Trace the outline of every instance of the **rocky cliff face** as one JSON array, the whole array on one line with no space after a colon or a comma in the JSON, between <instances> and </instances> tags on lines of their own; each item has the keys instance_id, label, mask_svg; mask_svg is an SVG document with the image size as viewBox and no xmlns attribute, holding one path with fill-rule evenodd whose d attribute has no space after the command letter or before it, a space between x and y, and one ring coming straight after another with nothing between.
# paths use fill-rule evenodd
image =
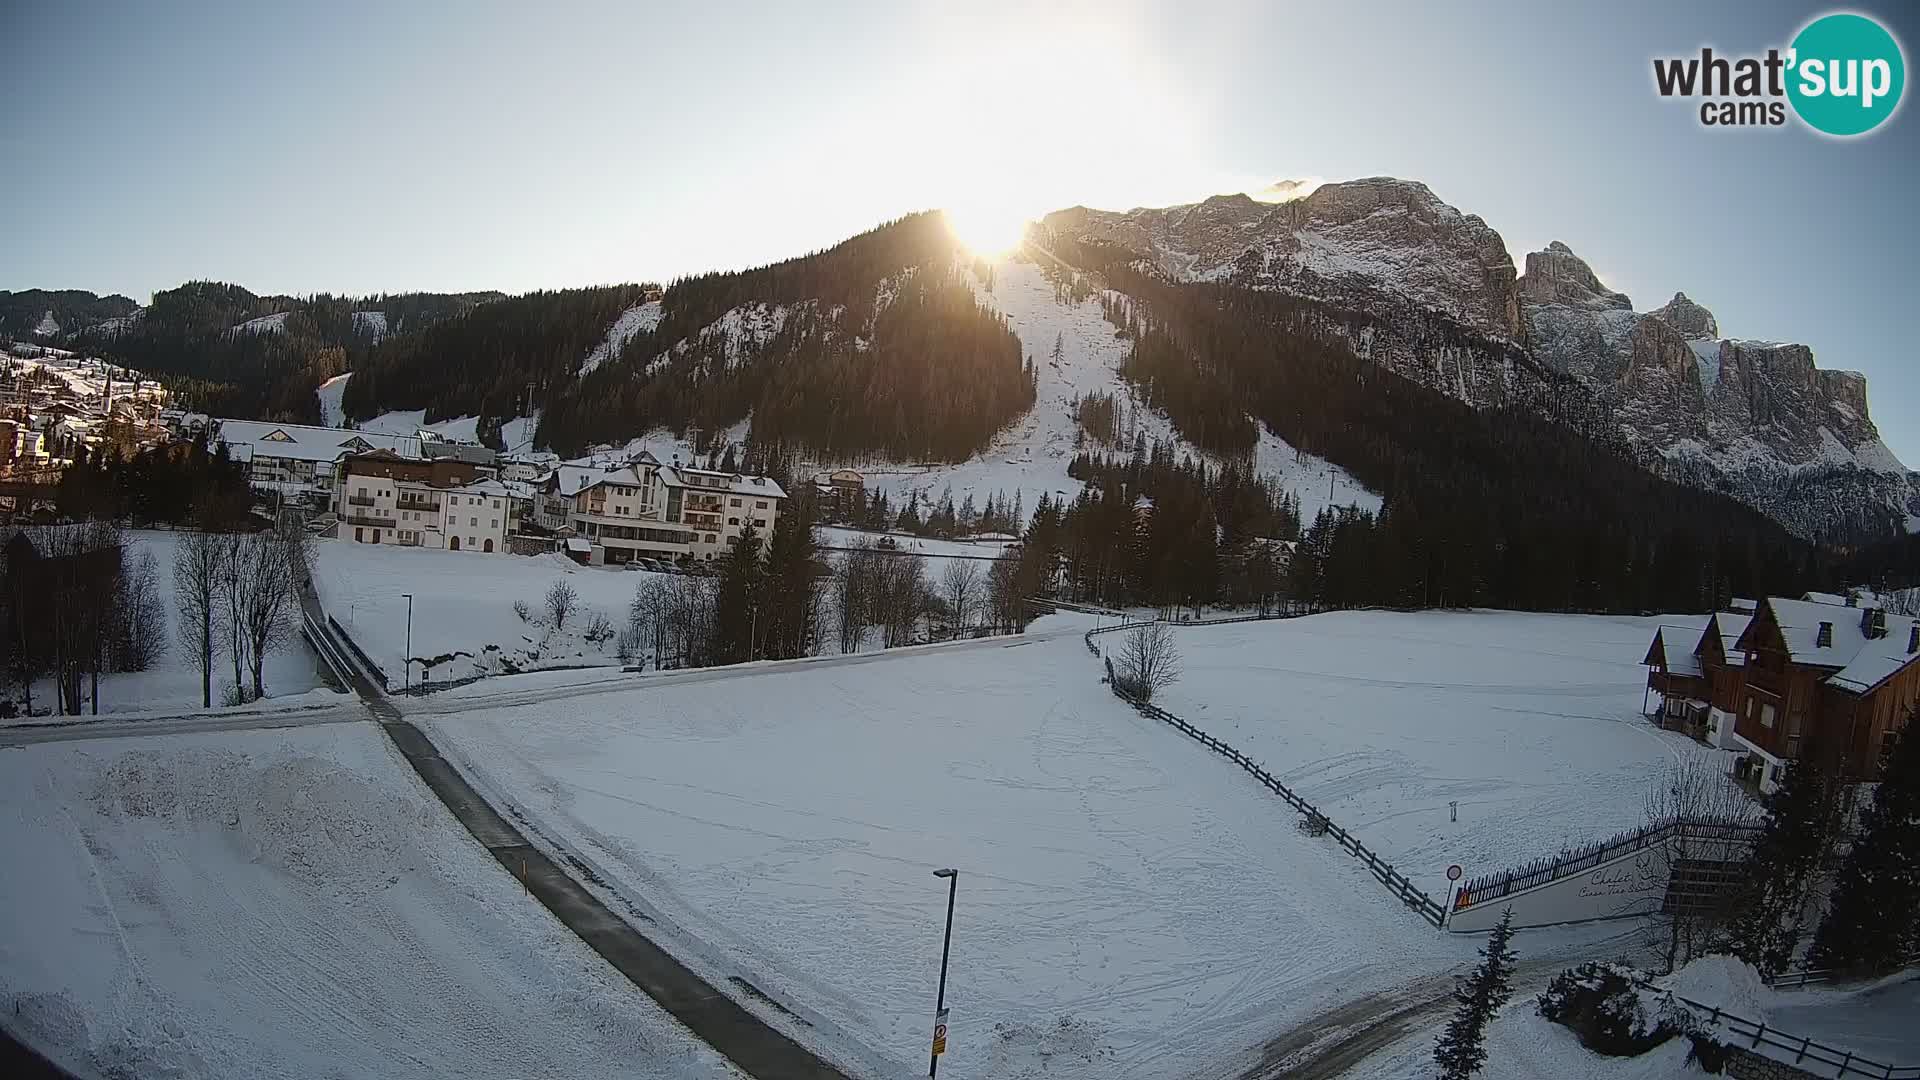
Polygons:
<instances>
[{"instance_id":1,"label":"rocky cliff face","mask_svg":"<svg viewBox=\"0 0 1920 1080\"><path fill-rule=\"evenodd\" d=\"M1916 494L1912 477L1881 441L1867 411L1864 378L1857 373L1818 370L1810 347L1799 344L1722 339L1713 314L1681 293L1652 313L1635 313L1627 296L1605 289L1566 244L1528 255L1520 287L1525 342L1537 358L1578 378L1611 406L1629 443L1656 456L1665 467L1695 483L1730 492L1804 534L1869 532L1907 523Z\"/></svg>"},{"instance_id":2,"label":"rocky cliff face","mask_svg":"<svg viewBox=\"0 0 1920 1080\"><path fill-rule=\"evenodd\" d=\"M1220 281L1274 288L1344 303L1367 300L1382 291L1445 312L1469 326L1495 336L1512 337L1520 326L1514 267L1501 236L1482 221L1439 200L1424 184L1389 178L1374 178L1320 186L1304 198L1278 203L1259 202L1246 195L1217 196L1192 205L1114 213L1077 208L1048 215L1044 224L1080 239L1103 241L1137 251L1173 280Z\"/></svg>"},{"instance_id":3,"label":"rocky cliff face","mask_svg":"<svg viewBox=\"0 0 1920 1080\"><path fill-rule=\"evenodd\" d=\"M1819 370L1805 345L1725 339L1713 314L1681 293L1651 312L1636 312L1629 297L1608 288L1569 246L1559 241L1528 255L1518 278L1501 236L1479 218L1450 207L1417 182L1375 178L1320 186L1303 197L1275 204L1236 194L1185 206L1112 213L1077 208L1050 215L1044 223L1063 234L1127 248L1171 280L1227 282L1323 299L1357 314L1346 331L1362 355L1483 408L1528 400L1559 415L1606 416L1607 437L1677 478L1735 495L1804 535L1852 535L1920 524L1920 474L1910 473L1883 444L1868 414L1865 381L1859 373ZM1448 333L1441 323L1451 322L1471 333ZM1583 393L1593 401L1573 408L1571 398Z\"/></svg>"}]
</instances>

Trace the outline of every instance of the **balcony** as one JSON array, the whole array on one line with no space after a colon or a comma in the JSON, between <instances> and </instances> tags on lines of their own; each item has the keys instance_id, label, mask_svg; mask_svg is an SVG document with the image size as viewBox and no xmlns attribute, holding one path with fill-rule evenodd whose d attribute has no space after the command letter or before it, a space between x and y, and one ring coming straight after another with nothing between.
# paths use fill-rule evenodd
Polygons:
<instances>
[{"instance_id":1,"label":"balcony","mask_svg":"<svg viewBox=\"0 0 1920 1080\"><path fill-rule=\"evenodd\" d=\"M358 495L353 495L348 497L347 501L350 505L371 507L377 504L374 496Z\"/></svg>"},{"instance_id":2,"label":"balcony","mask_svg":"<svg viewBox=\"0 0 1920 1080\"><path fill-rule=\"evenodd\" d=\"M401 510L414 511L423 511L438 514L442 508L442 504L438 502L431 502L403 499L397 500L396 507Z\"/></svg>"},{"instance_id":3,"label":"balcony","mask_svg":"<svg viewBox=\"0 0 1920 1080\"><path fill-rule=\"evenodd\" d=\"M369 514L354 513L350 511L343 519L351 525L366 526L381 528L396 528L396 520L391 517L382 517Z\"/></svg>"},{"instance_id":4,"label":"balcony","mask_svg":"<svg viewBox=\"0 0 1920 1080\"><path fill-rule=\"evenodd\" d=\"M720 512L724 506L724 499L719 496L697 495L688 494L683 501L685 510L708 512Z\"/></svg>"}]
</instances>

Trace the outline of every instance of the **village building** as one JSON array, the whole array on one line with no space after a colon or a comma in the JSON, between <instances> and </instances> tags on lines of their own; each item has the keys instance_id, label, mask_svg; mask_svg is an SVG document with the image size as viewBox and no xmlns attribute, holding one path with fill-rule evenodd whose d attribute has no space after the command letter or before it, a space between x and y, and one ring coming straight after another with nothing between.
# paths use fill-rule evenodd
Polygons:
<instances>
[{"instance_id":1,"label":"village building","mask_svg":"<svg viewBox=\"0 0 1920 1080\"><path fill-rule=\"evenodd\" d=\"M334 509L333 498L338 486L337 464L344 456L383 450L411 460L423 457L419 437L386 435L335 428L232 419L212 420L215 443L224 445L232 458L247 465L249 483L257 490L273 490L286 499L302 501L314 510Z\"/></svg>"},{"instance_id":2,"label":"village building","mask_svg":"<svg viewBox=\"0 0 1920 1080\"><path fill-rule=\"evenodd\" d=\"M661 463L644 452L625 464L606 470L580 471L566 465L549 476L537 498L536 515L544 526L556 502L568 503L564 525L572 530L572 539L588 541L588 561L594 564L623 564L638 558L659 558L687 562L708 562L731 550L750 527L766 543L787 493L771 478Z\"/></svg>"},{"instance_id":3,"label":"village building","mask_svg":"<svg viewBox=\"0 0 1920 1080\"><path fill-rule=\"evenodd\" d=\"M1688 732L1710 744L1741 751L1734 775L1762 794L1774 791L1788 762L1811 759L1849 779L1872 780L1888 735L1902 727L1920 698L1920 620L1891 615L1871 596L1810 593L1803 599L1769 597L1756 602L1753 612L1717 612L1702 625L1659 626L1643 662L1649 667L1648 688L1662 696L1657 713L1664 725Z\"/></svg>"},{"instance_id":4,"label":"village building","mask_svg":"<svg viewBox=\"0 0 1920 1080\"><path fill-rule=\"evenodd\" d=\"M376 450L344 456L338 464L335 503L340 508L335 537L355 542L485 553L508 553L514 512L512 491L472 463L451 458L410 458L388 450Z\"/></svg>"}]
</instances>

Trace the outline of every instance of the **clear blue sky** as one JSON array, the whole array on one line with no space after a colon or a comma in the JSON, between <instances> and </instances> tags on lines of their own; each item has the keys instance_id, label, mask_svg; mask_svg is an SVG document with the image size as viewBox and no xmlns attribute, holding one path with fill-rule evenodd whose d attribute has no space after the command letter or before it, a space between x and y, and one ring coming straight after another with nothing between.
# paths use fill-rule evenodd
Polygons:
<instances>
[{"instance_id":1,"label":"clear blue sky","mask_svg":"<svg viewBox=\"0 0 1920 1080\"><path fill-rule=\"evenodd\" d=\"M1682 289L1716 313L1726 334L1808 342L1822 366L1865 371L1876 422L1907 463L1920 466L1920 376L1914 346L1920 118L1912 104L1866 140L1828 141L1800 128L1707 131L1690 107L1652 93L1650 57L1780 46L1825 5L1722 3L1281 5L908 3L698 4L211 4L12 0L0 6L1 288L68 287L146 296L190 278L227 279L261 292L523 289L645 279L752 264L817 248L910 209L973 202L994 213L1180 201L1285 177L1411 176L1501 231L1516 257L1563 239L1645 311ZM1856 7L1891 26L1914 58L1920 7L1886 2Z\"/></svg>"}]
</instances>

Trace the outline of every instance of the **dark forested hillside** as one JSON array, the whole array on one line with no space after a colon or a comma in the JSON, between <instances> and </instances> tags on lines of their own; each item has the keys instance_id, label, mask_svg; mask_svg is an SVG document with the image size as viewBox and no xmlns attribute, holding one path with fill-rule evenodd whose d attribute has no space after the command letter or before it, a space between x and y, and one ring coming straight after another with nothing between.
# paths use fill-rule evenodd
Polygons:
<instances>
[{"instance_id":1,"label":"dark forested hillside","mask_svg":"<svg viewBox=\"0 0 1920 1080\"><path fill-rule=\"evenodd\" d=\"M0 290L0 337L28 340L36 339L43 319L51 315L60 332L72 332L95 325L105 320L129 315L139 306L128 297L116 294L104 296L81 290L52 290L31 289L15 292Z\"/></svg>"},{"instance_id":2,"label":"dark forested hillside","mask_svg":"<svg viewBox=\"0 0 1920 1080\"><path fill-rule=\"evenodd\" d=\"M885 225L826 251L745 272L709 274L676 282L666 291L659 326L634 338L614 360L576 382L562 382L547 399L539 436L542 443L572 453L593 442L621 440L656 426L718 428L753 415L755 440L841 455L869 454L925 460L965 458L1033 403L1032 377L1015 336L974 298L954 260L955 242L939 215L920 214ZM764 333L740 333L748 323Z\"/></svg>"},{"instance_id":3,"label":"dark forested hillside","mask_svg":"<svg viewBox=\"0 0 1920 1080\"><path fill-rule=\"evenodd\" d=\"M364 419L392 409L425 409L427 421L474 414L496 421L524 414L530 391L537 406L558 385L565 382L625 309L642 301L642 285L537 292L495 301L414 331L392 334L356 365L341 404L350 419Z\"/></svg>"},{"instance_id":4,"label":"dark forested hillside","mask_svg":"<svg viewBox=\"0 0 1920 1080\"><path fill-rule=\"evenodd\" d=\"M1823 577L1814 549L1757 512L1728 498L1662 480L1628 457L1618 444L1589 438L1582 418L1556 419L1524 406L1476 409L1358 357L1341 331L1345 316L1314 300L1229 286L1171 284L1129 266L1078 250L1069 256L1097 266L1113 286L1138 303L1109 305L1110 315L1135 342L1125 370L1193 442L1213 450L1242 451L1263 423L1298 449L1327 458L1385 497L1382 514L1332 516L1308 527L1297 563L1304 597L1339 604L1482 604L1517 608L1701 610L1725 596L1799 587Z\"/></svg>"},{"instance_id":5,"label":"dark forested hillside","mask_svg":"<svg viewBox=\"0 0 1920 1080\"><path fill-rule=\"evenodd\" d=\"M137 318L106 325L97 324L63 335L62 342L162 378L187 407L220 415L312 422L319 419L314 391L320 382L351 368L397 326L426 328L500 294L404 294L371 298L260 296L240 286L213 282L193 282L157 293Z\"/></svg>"}]
</instances>

